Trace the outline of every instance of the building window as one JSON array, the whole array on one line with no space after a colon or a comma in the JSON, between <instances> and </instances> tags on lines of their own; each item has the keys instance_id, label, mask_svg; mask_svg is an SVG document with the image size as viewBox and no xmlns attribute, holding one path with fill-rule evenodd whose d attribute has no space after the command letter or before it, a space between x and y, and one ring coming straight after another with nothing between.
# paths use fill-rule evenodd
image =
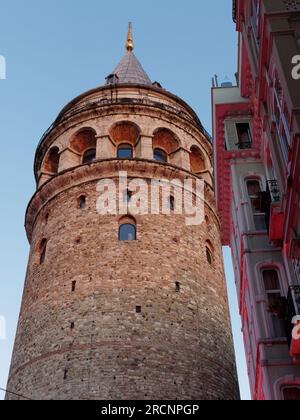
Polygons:
<instances>
[{"instance_id":1,"label":"building window","mask_svg":"<svg viewBox=\"0 0 300 420\"><path fill-rule=\"evenodd\" d=\"M135 241L137 238L137 234L136 225L131 223L124 223L126 224L122 224L119 228L119 241Z\"/></svg>"},{"instance_id":2,"label":"building window","mask_svg":"<svg viewBox=\"0 0 300 420\"><path fill-rule=\"evenodd\" d=\"M282 391L283 393L283 397L284 401L300 401L300 387L285 387Z\"/></svg>"},{"instance_id":3,"label":"building window","mask_svg":"<svg viewBox=\"0 0 300 420\"><path fill-rule=\"evenodd\" d=\"M83 164L87 164L90 163L96 159L96 149L89 149L84 153L82 161Z\"/></svg>"},{"instance_id":4,"label":"building window","mask_svg":"<svg viewBox=\"0 0 300 420\"><path fill-rule=\"evenodd\" d=\"M255 228L258 231L263 231L267 230L266 217L266 207L267 205L266 200L266 196L263 194L259 180L247 180L247 189L253 215Z\"/></svg>"},{"instance_id":5,"label":"building window","mask_svg":"<svg viewBox=\"0 0 300 420\"><path fill-rule=\"evenodd\" d=\"M286 336L285 322L286 308L286 300L282 293L281 288L280 280L278 271L275 269L267 269L263 271L263 277L264 287L267 299L268 312L270 316L271 321L272 333L275 338L282 337Z\"/></svg>"},{"instance_id":6,"label":"building window","mask_svg":"<svg viewBox=\"0 0 300 420\"><path fill-rule=\"evenodd\" d=\"M174 196L170 196L168 199L168 208L172 211L176 210L175 209L175 200Z\"/></svg>"},{"instance_id":7,"label":"building window","mask_svg":"<svg viewBox=\"0 0 300 420\"><path fill-rule=\"evenodd\" d=\"M133 147L129 144L123 144L118 147L118 151L117 155L118 159L129 159L129 160L133 158Z\"/></svg>"},{"instance_id":8,"label":"building window","mask_svg":"<svg viewBox=\"0 0 300 420\"><path fill-rule=\"evenodd\" d=\"M48 153L43 165L42 170L42 171L53 175L58 173L59 167L60 155L59 148L57 147L52 147Z\"/></svg>"},{"instance_id":9,"label":"building window","mask_svg":"<svg viewBox=\"0 0 300 420\"><path fill-rule=\"evenodd\" d=\"M206 257L207 261L211 266L213 263L213 256L214 250L213 252L213 247L210 241L206 241Z\"/></svg>"},{"instance_id":10,"label":"building window","mask_svg":"<svg viewBox=\"0 0 300 420\"><path fill-rule=\"evenodd\" d=\"M251 16L253 31L254 29L255 39L258 46L260 43L259 23L260 15L260 0L252 0L252 18Z\"/></svg>"},{"instance_id":11,"label":"building window","mask_svg":"<svg viewBox=\"0 0 300 420\"><path fill-rule=\"evenodd\" d=\"M168 162L168 158L167 153L160 149L155 149L154 152L154 160L155 160L162 163L166 163Z\"/></svg>"},{"instance_id":12,"label":"building window","mask_svg":"<svg viewBox=\"0 0 300 420\"><path fill-rule=\"evenodd\" d=\"M47 249L47 240L45 239L43 239L40 245L39 262L41 266L44 262L45 262Z\"/></svg>"},{"instance_id":13,"label":"building window","mask_svg":"<svg viewBox=\"0 0 300 420\"><path fill-rule=\"evenodd\" d=\"M250 125L249 123L237 123L236 126L238 141L237 145L240 150L244 150L253 148L252 147L252 138L251 134Z\"/></svg>"},{"instance_id":14,"label":"building window","mask_svg":"<svg viewBox=\"0 0 300 420\"><path fill-rule=\"evenodd\" d=\"M275 71L274 82L273 111L273 117L275 121L276 125L277 133L279 138L281 150L285 161L287 162L291 143L290 114L284 97L282 85L278 74Z\"/></svg>"},{"instance_id":15,"label":"building window","mask_svg":"<svg viewBox=\"0 0 300 420\"><path fill-rule=\"evenodd\" d=\"M86 207L86 196L83 195L79 197L78 202L78 208L82 210L84 210Z\"/></svg>"}]
</instances>

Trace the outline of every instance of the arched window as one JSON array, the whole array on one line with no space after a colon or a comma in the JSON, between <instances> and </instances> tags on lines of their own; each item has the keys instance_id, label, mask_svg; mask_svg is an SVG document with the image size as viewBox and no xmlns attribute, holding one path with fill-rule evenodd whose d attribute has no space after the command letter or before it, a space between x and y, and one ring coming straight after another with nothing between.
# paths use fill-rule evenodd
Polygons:
<instances>
[{"instance_id":1,"label":"arched window","mask_svg":"<svg viewBox=\"0 0 300 420\"><path fill-rule=\"evenodd\" d=\"M78 200L78 208L82 210L84 210L86 207L86 197L87 196L83 195L79 197Z\"/></svg>"},{"instance_id":2,"label":"arched window","mask_svg":"<svg viewBox=\"0 0 300 420\"><path fill-rule=\"evenodd\" d=\"M87 164L90 163L96 159L96 149L90 149L86 151L83 156L82 161L83 164Z\"/></svg>"},{"instance_id":3,"label":"arched window","mask_svg":"<svg viewBox=\"0 0 300 420\"><path fill-rule=\"evenodd\" d=\"M300 401L300 387L296 387L290 386L292 387L284 387L282 391L283 393L283 397L284 401Z\"/></svg>"},{"instance_id":4,"label":"arched window","mask_svg":"<svg viewBox=\"0 0 300 420\"><path fill-rule=\"evenodd\" d=\"M250 202L254 220L255 229L259 231L263 231L267 229L266 216L266 198L263 193L260 181L256 179L247 179L246 183L248 195Z\"/></svg>"},{"instance_id":5,"label":"arched window","mask_svg":"<svg viewBox=\"0 0 300 420\"><path fill-rule=\"evenodd\" d=\"M267 299L267 309L271 319L271 327L274 338L285 337L286 335L285 323L286 307L286 300L282 293L279 275L278 270L270 268L272 269L264 269L262 273L263 277L264 287Z\"/></svg>"},{"instance_id":6,"label":"arched window","mask_svg":"<svg viewBox=\"0 0 300 420\"><path fill-rule=\"evenodd\" d=\"M39 262L41 266L44 262L45 262L47 249L47 240L45 239L43 239L40 245L39 254Z\"/></svg>"},{"instance_id":7,"label":"arched window","mask_svg":"<svg viewBox=\"0 0 300 420\"><path fill-rule=\"evenodd\" d=\"M118 151L117 155L118 159L132 159L133 157L133 147L129 144L122 144L118 147Z\"/></svg>"},{"instance_id":8,"label":"arched window","mask_svg":"<svg viewBox=\"0 0 300 420\"><path fill-rule=\"evenodd\" d=\"M168 158L167 153L162 150L163 149L155 149L154 152L154 160L155 160L162 163L166 163L168 162Z\"/></svg>"},{"instance_id":9,"label":"arched window","mask_svg":"<svg viewBox=\"0 0 300 420\"><path fill-rule=\"evenodd\" d=\"M59 153L59 149L58 147L54 147L50 149L44 162L42 169L42 171L53 174L58 174L60 156Z\"/></svg>"},{"instance_id":10,"label":"arched window","mask_svg":"<svg viewBox=\"0 0 300 420\"><path fill-rule=\"evenodd\" d=\"M195 146L192 146L191 149L190 157L190 161L191 171L195 173L203 172L205 169L205 161L201 151L199 147Z\"/></svg>"},{"instance_id":11,"label":"arched window","mask_svg":"<svg viewBox=\"0 0 300 420\"><path fill-rule=\"evenodd\" d=\"M136 225L133 219L132 220L128 218L129 219L123 220L123 224L122 221L119 228L119 241L135 241L137 238L137 232Z\"/></svg>"}]
</instances>

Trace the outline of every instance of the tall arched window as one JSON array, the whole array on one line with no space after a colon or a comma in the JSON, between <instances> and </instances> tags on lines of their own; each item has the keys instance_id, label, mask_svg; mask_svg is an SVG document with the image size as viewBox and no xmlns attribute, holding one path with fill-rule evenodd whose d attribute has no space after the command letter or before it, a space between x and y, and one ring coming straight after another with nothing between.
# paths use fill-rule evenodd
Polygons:
<instances>
[{"instance_id":1,"label":"tall arched window","mask_svg":"<svg viewBox=\"0 0 300 420\"><path fill-rule=\"evenodd\" d=\"M129 144L122 144L118 147L118 151L117 155L118 159L132 159L133 157L133 147Z\"/></svg>"},{"instance_id":2,"label":"tall arched window","mask_svg":"<svg viewBox=\"0 0 300 420\"><path fill-rule=\"evenodd\" d=\"M281 287L279 274L277 270L272 268L270 269L264 269L262 273L263 277L264 287L267 299L267 308L270 318L271 323L271 327L273 338L285 337L286 335L285 323L286 307L286 300L283 295Z\"/></svg>"},{"instance_id":3,"label":"tall arched window","mask_svg":"<svg viewBox=\"0 0 300 420\"><path fill-rule=\"evenodd\" d=\"M90 163L96 159L96 149L88 149L83 155L82 162L83 164L87 164Z\"/></svg>"},{"instance_id":4,"label":"tall arched window","mask_svg":"<svg viewBox=\"0 0 300 420\"><path fill-rule=\"evenodd\" d=\"M155 150L154 148L154 160L155 160L162 163L167 163L168 161L168 156L166 152L161 149L156 148Z\"/></svg>"},{"instance_id":5,"label":"tall arched window","mask_svg":"<svg viewBox=\"0 0 300 420\"><path fill-rule=\"evenodd\" d=\"M284 387L282 391L283 393L283 397L284 401L300 401L300 387L296 387L292 386L290 387Z\"/></svg>"},{"instance_id":6,"label":"tall arched window","mask_svg":"<svg viewBox=\"0 0 300 420\"><path fill-rule=\"evenodd\" d=\"M137 233L136 224L134 220L134 219L129 218L125 218L120 222L119 231L119 241L133 241L137 240Z\"/></svg>"},{"instance_id":7,"label":"tall arched window","mask_svg":"<svg viewBox=\"0 0 300 420\"><path fill-rule=\"evenodd\" d=\"M45 239L44 238L41 242L39 252L39 262L41 266L44 262L45 262L47 249L47 240Z\"/></svg>"},{"instance_id":8,"label":"tall arched window","mask_svg":"<svg viewBox=\"0 0 300 420\"><path fill-rule=\"evenodd\" d=\"M248 179L246 182L248 195L250 202L253 216L254 220L255 229L258 231L263 231L267 229L266 216L266 208L267 206L265 202L266 198L262 190L260 181L256 179Z\"/></svg>"}]
</instances>

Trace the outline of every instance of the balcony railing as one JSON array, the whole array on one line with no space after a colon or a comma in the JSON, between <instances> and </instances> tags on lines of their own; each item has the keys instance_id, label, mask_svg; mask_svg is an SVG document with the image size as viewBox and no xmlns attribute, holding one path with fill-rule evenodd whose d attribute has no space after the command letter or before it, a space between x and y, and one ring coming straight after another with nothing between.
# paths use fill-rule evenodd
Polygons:
<instances>
[{"instance_id":1,"label":"balcony railing","mask_svg":"<svg viewBox=\"0 0 300 420\"><path fill-rule=\"evenodd\" d=\"M294 326L292 322L293 318L298 315L300 315L300 286L291 286L289 290L289 292L287 300L286 323L287 335L289 343L289 345L291 345L292 339L292 333Z\"/></svg>"}]
</instances>

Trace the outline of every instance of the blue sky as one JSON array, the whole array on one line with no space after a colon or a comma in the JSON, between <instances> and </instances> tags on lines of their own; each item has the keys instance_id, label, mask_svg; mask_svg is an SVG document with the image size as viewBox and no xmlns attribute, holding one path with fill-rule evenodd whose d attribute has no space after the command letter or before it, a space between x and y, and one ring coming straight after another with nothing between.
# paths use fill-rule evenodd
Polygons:
<instances>
[{"instance_id":1,"label":"blue sky","mask_svg":"<svg viewBox=\"0 0 300 420\"><path fill-rule=\"evenodd\" d=\"M77 95L89 89L103 84L104 78L113 70L123 54L128 20L133 21L137 56L153 81L157 80L167 89L186 100L197 112L207 130L211 133L211 77L217 73L220 81L229 79L233 81L237 65L237 36L231 16L232 0L188 1L170 0L159 1L115 0L111 2L99 0L25 0L0 0L0 55L5 56L7 64L7 80L0 82L0 135L2 162L1 166L0 241L0 315L5 316L7 323L7 341L0 341L0 387L5 387L22 292L29 249L23 225L26 206L35 189L33 173L33 160L36 146L41 136L55 118L63 106ZM225 250L226 266L242 396L245 400L249 398L249 390L233 276L229 251Z\"/></svg>"}]
</instances>

